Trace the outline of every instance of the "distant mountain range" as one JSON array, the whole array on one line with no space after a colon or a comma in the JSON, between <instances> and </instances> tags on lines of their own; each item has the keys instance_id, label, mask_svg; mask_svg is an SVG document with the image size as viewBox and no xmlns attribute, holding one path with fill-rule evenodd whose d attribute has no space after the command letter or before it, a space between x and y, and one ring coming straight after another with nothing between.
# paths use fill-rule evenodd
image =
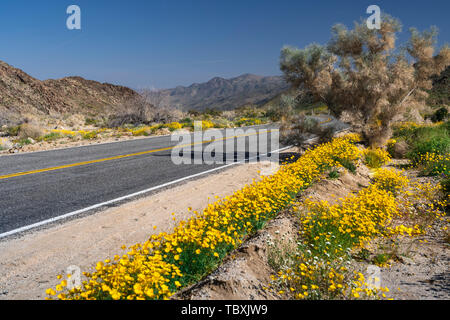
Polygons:
<instances>
[{"instance_id":1,"label":"distant mountain range","mask_svg":"<svg viewBox=\"0 0 450 320\"><path fill-rule=\"evenodd\" d=\"M42 116L72 114L78 113L87 116L93 116L104 115L109 107L113 107L138 97L139 93L127 87L87 80L80 77L70 77L54 80L46 80L42 81L32 77L21 70L13 67L4 62L0 61L0 125L10 122L19 121L25 117L32 116ZM196 83L186 87L181 86L171 89L144 92L150 103L164 107L178 107L185 111L193 110L202 111L206 109L229 110L248 104L263 105L288 91L290 87L281 76L260 76L249 74L245 74L234 78L228 79L216 77L205 83ZM449 82L450 66L440 76L434 77L428 104L436 106L443 105L449 105L450 98Z\"/></svg>"},{"instance_id":2,"label":"distant mountain range","mask_svg":"<svg viewBox=\"0 0 450 320\"><path fill-rule=\"evenodd\" d=\"M80 77L68 77L55 80L51 79L42 81L32 77L23 71L4 62L0 61L0 125L10 122L19 121L25 117L72 114L78 113L88 116L95 116L104 114L108 107L113 107L129 100L137 98L139 93L127 87L87 80ZM188 87L179 86L173 89L167 89L156 92L146 92L149 102L162 107L178 107L184 111L193 110L201 111L208 109L230 110L248 104L262 105L289 88L281 76L270 76L266 77L249 74L245 74L238 77L227 79L216 77L205 83L195 83Z\"/></svg>"},{"instance_id":3,"label":"distant mountain range","mask_svg":"<svg viewBox=\"0 0 450 320\"><path fill-rule=\"evenodd\" d=\"M206 109L229 110L248 104L262 105L289 88L289 85L285 82L281 76L261 76L250 74L245 74L234 78L227 79L216 77L204 83L196 83L187 87L179 86L175 88L162 90L155 92L146 92L146 96L150 96L150 103L166 106L178 107L185 111L193 110L202 111Z\"/></svg>"}]
</instances>

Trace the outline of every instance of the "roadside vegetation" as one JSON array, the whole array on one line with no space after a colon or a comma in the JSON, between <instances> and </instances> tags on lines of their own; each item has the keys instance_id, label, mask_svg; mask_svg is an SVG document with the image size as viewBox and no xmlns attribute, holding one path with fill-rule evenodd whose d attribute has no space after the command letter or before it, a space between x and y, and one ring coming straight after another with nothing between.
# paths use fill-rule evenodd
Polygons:
<instances>
[{"instance_id":1,"label":"roadside vegetation","mask_svg":"<svg viewBox=\"0 0 450 320\"><path fill-rule=\"evenodd\" d=\"M65 289L68 280L64 280L54 289L50 289L46 292L53 297L56 293L59 299L162 299L167 298L180 289L194 283L216 268L228 253L238 246L250 235L261 228L284 208L290 204L298 193L306 188L331 167L341 166L341 162L354 162L360 155L355 143L358 136L351 135L331 141L307 152L296 162L282 167L277 173L252 184L237 192L232 196L219 201L205 209L203 213L194 212L195 216L187 221L181 221L171 234L162 233L151 237L146 243L133 245L124 256L116 256L110 260L102 261L97 264L95 272L84 274L87 278L82 288L69 290Z\"/></svg>"},{"instance_id":2,"label":"roadside vegetation","mask_svg":"<svg viewBox=\"0 0 450 320\"><path fill-rule=\"evenodd\" d=\"M277 273L272 276L273 282L267 287L290 299L381 299L388 298L389 288L376 285L380 279L367 278L366 270L362 270L355 261L359 259L380 267L385 267L394 260L400 258L396 252L396 242L405 237L416 237L424 234L435 220L444 217L443 209L447 202L440 199L441 187L427 184L413 183L397 169L377 169L372 184L356 194L352 194L332 205L325 201L313 201L306 199L291 211L299 219L300 229L296 247L292 250L283 253L284 258L281 263L275 266ZM380 250L374 255L367 248L380 239L391 244L386 251Z\"/></svg>"},{"instance_id":3,"label":"roadside vegetation","mask_svg":"<svg viewBox=\"0 0 450 320\"><path fill-rule=\"evenodd\" d=\"M384 267L402 260L396 251L401 240L424 236L438 221L444 221L449 209L450 127L447 105L434 105L431 111L424 104L431 99L435 103L445 101L442 91L432 92L432 80L450 65L450 49L446 46L438 50L436 46L436 29L422 32L412 29L410 39L403 51L395 51L397 34L400 30L400 21L385 14L380 30L368 30L364 22L356 24L352 31L341 25L333 27L331 41L325 46L313 44L303 49L288 47L282 48L280 66L292 89L263 107L247 106L231 111L214 110L182 112L176 109L150 108L146 101L133 101L118 107L103 119L86 118L86 124L96 127L89 131L68 131L56 129L40 134L25 126L7 128L23 144L33 134L35 140L56 141L62 137L72 139L94 139L104 134L136 136L166 134L179 129L192 130L195 121L201 121L204 129L246 126L279 121L282 143L303 147L305 139L315 135L319 145L305 150L295 162L283 164L278 172L251 184L233 194L210 205L201 212L193 212L192 218L180 222L173 231L151 236L148 241L124 249L126 253L98 262L92 272L85 272L81 288L68 288L68 280L59 276L61 283L45 292L51 299L129 299L168 299L178 292L198 282L213 271L237 248L282 212L290 212L299 227L293 247L277 248L268 254L273 273L271 282L264 284L266 289L285 299L389 299L390 288L377 286L362 273L360 262ZM300 198L306 189L323 179L338 180L343 173L357 174L361 166L370 171L370 182L333 203ZM323 123L318 116L332 115L350 124L352 133L336 138L334 128ZM417 121L405 121L415 114Z\"/></svg>"},{"instance_id":4,"label":"roadside vegetation","mask_svg":"<svg viewBox=\"0 0 450 320\"><path fill-rule=\"evenodd\" d=\"M278 172L248 186L229 197L219 200L201 212L194 212L194 217L186 221L181 221L172 232L152 236L147 242L129 247L126 254L99 262L93 272L84 274L86 278L81 288L68 289L65 278L57 287L46 290L50 298L67 299L166 299L182 289L194 284L217 268L226 257L257 231L262 229L282 211L288 209L298 222L299 232L294 247L276 248L268 253L274 273L270 283L265 284L267 290L273 291L283 299L380 299L389 298L389 288L376 286L373 279L367 279L355 261L363 261L383 267L388 265L397 259L395 245L400 239L418 237L426 233L436 220L443 219L448 202L448 175L440 173L441 183L411 181L403 171L393 168L386 168L392 157L383 149L364 148L359 143L361 139L357 134L350 134L306 151L296 162L283 165ZM373 170L372 184L332 204L325 201L297 200L303 191L322 179L338 179L343 169L355 173L362 162ZM416 132L430 127L438 131L446 124L420 127L414 124L401 124L396 134ZM373 244L381 241L391 243L388 250L369 250ZM421 162L412 162L415 168L421 168Z\"/></svg>"},{"instance_id":5,"label":"roadside vegetation","mask_svg":"<svg viewBox=\"0 0 450 320\"><path fill-rule=\"evenodd\" d=\"M4 139L0 150L19 149L28 145L41 144L46 145L65 144L85 140L98 140L127 138L144 136L165 135L180 129L193 131L195 121L201 122L203 130L214 128L231 128L264 124L271 121L270 116L266 110L251 105L242 107L232 111L205 110L204 112L192 111L184 113L178 110L174 111L170 109L165 111L165 116L160 113L153 117L143 116L139 103L131 107L127 104L129 108L125 114L118 110L105 118L99 118L85 117L84 123L65 128L44 129L36 123L27 119L21 124L2 127Z\"/></svg>"}]
</instances>

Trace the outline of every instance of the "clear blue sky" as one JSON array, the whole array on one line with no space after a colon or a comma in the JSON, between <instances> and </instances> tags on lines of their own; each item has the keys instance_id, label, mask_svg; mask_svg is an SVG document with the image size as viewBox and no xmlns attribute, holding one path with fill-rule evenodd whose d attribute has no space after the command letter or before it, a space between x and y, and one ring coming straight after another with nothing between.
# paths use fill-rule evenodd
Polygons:
<instances>
[{"instance_id":1,"label":"clear blue sky","mask_svg":"<svg viewBox=\"0 0 450 320\"><path fill-rule=\"evenodd\" d=\"M265 75L280 75L278 64L280 48L287 44L302 47L312 42L324 43L330 38L330 27L338 22L351 26L354 21L368 16L365 12L368 5L377 4L384 11L400 19L404 26L401 40L407 39L409 27L415 26L421 30L435 24L440 29L439 44L449 43L450 25L450 0L391 0L387 1L363 0L276 0L186 0L182 1L167 0L1 0L0 5L0 59L40 79L57 78L72 75L79 75L89 79L140 88L147 87L165 88L206 81L215 76L230 78L245 73ZM82 31L69 31L66 27L66 8L72 4L80 5L82 12Z\"/></svg>"}]
</instances>

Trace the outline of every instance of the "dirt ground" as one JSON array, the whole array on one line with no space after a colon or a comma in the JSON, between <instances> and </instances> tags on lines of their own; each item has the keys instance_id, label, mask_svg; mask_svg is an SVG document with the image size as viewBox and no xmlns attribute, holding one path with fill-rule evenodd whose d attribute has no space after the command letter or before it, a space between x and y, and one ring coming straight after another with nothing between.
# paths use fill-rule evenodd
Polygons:
<instances>
[{"instance_id":1,"label":"dirt ground","mask_svg":"<svg viewBox=\"0 0 450 320\"><path fill-rule=\"evenodd\" d=\"M115 254L122 254L121 245L131 246L136 243L145 241L154 233L170 231L178 221L189 218L188 206L199 212L217 199L214 198L230 195L255 179L259 179L258 172L263 164L246 164L236 166L209 176L183 184L167 190L88 216L60 224L14 239L0 242L0 299L43 299L47 288L53 287L58 283L56 276L65 273L68 267L72 265L80 267L82 271L90 271L96 262L110 258ZM153 225L158 228L153 231Z\"/></svg>"},{"instance_id":2,"label":"dirt ground","mask_svg":"<svg viewBox=\"0 0 450 320\"><path fill-rule=\"evenodd\" d=\"M443 225L448 225L448 219L444 219L447 221L437 221L425 236L411 240L412 239L403 239L400 244L401 261L394 263L391 267L381 269L381 286L387 286L390 290L388 296L396 300L450 300L450 246L442 229Z\"/></svg>"}]
</instances>

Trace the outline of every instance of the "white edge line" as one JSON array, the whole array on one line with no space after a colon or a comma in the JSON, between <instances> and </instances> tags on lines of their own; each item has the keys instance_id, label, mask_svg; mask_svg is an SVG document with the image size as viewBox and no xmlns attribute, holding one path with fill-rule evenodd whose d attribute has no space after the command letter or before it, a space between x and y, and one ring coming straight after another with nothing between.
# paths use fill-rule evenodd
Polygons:
<instances>
[{"instance_id":1,"label":"white edge line","mask_svg":"<svg viewBox=\"0 0 450 320\"><path fill-rule=\"evenodd\" d=\"M125 200L163 188L189 179L207 174L216 171L235 165L240 164L246 161L254 159L258 157L263 157L271 153L278 153L287 149L291 148L293 146L289 146L273 151L269 152L265 154L235 162L216 168L205 171L192 175L188 176L175 180L153 187L131 194L91 206L56 217L16 229L0 234L0 239L29 230L48 224L71 217L99 208L112 204Z\"/></svg>"}]
</instances>

